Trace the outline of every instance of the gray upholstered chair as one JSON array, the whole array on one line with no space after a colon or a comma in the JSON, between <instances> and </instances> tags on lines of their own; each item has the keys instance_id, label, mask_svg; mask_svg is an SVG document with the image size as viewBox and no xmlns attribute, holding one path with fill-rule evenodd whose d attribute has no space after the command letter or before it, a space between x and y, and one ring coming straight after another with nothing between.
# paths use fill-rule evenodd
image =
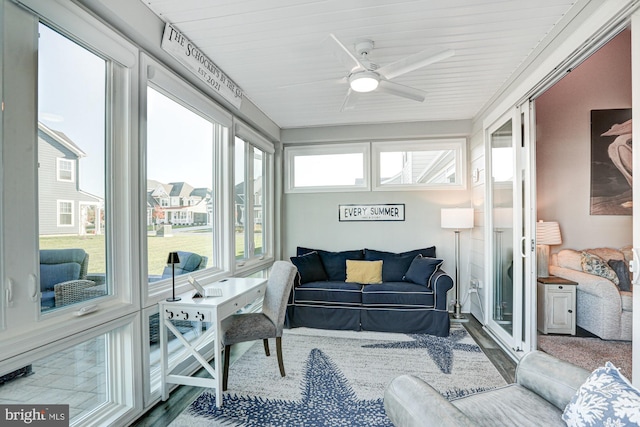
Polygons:
<instances>
[{"instance_id":1,"label":"gray upholstered chair","mask_svg":"<svg viewBox=\"0 0 640 427\"><path fill-rule=\"evenodd\" d=\"M254 313L234 314L223 321L220 335L224 346L223 390L227 390L228 375L231 345L243 342L258 340L262 339L266 356L270 356L268 338L276 338L276 345L277 357L281 376L285 376L282 354L281 338L283 331L287 302L297 271L294 265L286 261L276 261L273 265L267 284L262 307L262 312Z\"/></svg>"},{"instance_id":2,"label":"gray upholstered chair","mask_svg":"<svg viewBox=\"0 0 640 427\"><path fill-rule=\"evenodd\" d=\"M588 378L591 372L539 351L535 351L526 355L520 360L516 372L516 383L457 399L450 402L428 384L415 376L403 375L396 378L390 383L385 392L384 403L386 413L394 425L406 427L429 426L473 427L490 426L562 426L566 425L561 418L562 412L580 387Z\"/></svg>"}]
</instances>

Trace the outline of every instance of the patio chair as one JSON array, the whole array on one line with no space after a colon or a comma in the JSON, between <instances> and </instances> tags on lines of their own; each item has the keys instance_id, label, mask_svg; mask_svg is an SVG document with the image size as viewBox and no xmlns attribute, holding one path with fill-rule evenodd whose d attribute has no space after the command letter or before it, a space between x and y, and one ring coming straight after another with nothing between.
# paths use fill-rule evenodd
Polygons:
<instances>
[{"instance_id":1,"label":"patio chair","mask_svg":"<svg viewBox=\"0 0 640 427\"><path fill-rule=\"evenodd\" d=\"M95 286L95 282L87 279L87 274L89 258L89 254L82 249L42 249L40 253L40 274L41 308L45 310L68 305L83 301L87 299L84 289Z\"/></svg>"}]
</instances>

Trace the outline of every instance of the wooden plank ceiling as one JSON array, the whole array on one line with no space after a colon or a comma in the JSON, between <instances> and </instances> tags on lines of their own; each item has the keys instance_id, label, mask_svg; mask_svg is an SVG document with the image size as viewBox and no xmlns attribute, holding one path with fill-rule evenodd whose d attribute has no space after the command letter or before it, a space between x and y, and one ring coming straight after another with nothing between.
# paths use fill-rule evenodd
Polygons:
<instances>
[{"instance_id":1,"label":"wooden plank ceiling","mask_svg":"<svg viewBox=\"0 0 640 427\"><path fill-rule=\"evenodd\" d=\"M472 119L497 91L560 24L564 24L583 2L573 0L238 0L140 0L162 19L175 25L244 90L245 95L282 128L363 123ZM393 82L421 89L428 94L422 103L376 91L360 95L354 109L339 111L349 87L345 79L349 72L323 43L331 32L355 54L355 42L364 38L373 39L375 46L369 57L376 64L383 66L420 51L440 52L450 48L456 51L454 56L395 78Z\"/></svg>"}]
</instances>

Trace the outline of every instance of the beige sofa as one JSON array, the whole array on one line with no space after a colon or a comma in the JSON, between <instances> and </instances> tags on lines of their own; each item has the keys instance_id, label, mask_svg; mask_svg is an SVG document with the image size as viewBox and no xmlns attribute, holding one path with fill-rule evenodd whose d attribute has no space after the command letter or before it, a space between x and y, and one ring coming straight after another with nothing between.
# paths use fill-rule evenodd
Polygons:
<instances>
[{"instance_id":1,"label":"beige sofa","mask_svg":"<svg viewBox=\"0 0 640 427\"><path fill-rule=\"evenodd\" d=\"M549 271L551 275L578 282L576 307L577 305L576 321L578 326L606 340L621 340L630 341L632 337L632 309L633 297L632 292L621 291L612 281L597 275L584 272L581 265L581 251L566 249L552 255L550 262ZM607 261L611 259L625 260L627 263L631 257L631 252L629 248L616 249L606 248L584 250Z\"/></svg>"}]
</instances>

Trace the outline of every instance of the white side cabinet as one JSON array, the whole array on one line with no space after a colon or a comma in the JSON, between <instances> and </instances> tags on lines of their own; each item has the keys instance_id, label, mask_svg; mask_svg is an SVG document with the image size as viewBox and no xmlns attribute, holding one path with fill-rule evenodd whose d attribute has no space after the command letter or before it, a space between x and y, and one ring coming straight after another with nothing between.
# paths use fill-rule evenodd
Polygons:
<instances>
[{"instance_id":1,"label":"white side cabinet","mask_svg":"<svg viewBox=\"0 0 640 427\"><path fill-rule=\"evenodd\" d=\"M548 277L544 278L538 278L537 287L537 297L538 301L537 314L537 327L540 332L544 334L552 333L555 334L568 334L575 335L576 331L576 289L577 283L572 281L556 277Z\"/></svg>"}]
</instances>

